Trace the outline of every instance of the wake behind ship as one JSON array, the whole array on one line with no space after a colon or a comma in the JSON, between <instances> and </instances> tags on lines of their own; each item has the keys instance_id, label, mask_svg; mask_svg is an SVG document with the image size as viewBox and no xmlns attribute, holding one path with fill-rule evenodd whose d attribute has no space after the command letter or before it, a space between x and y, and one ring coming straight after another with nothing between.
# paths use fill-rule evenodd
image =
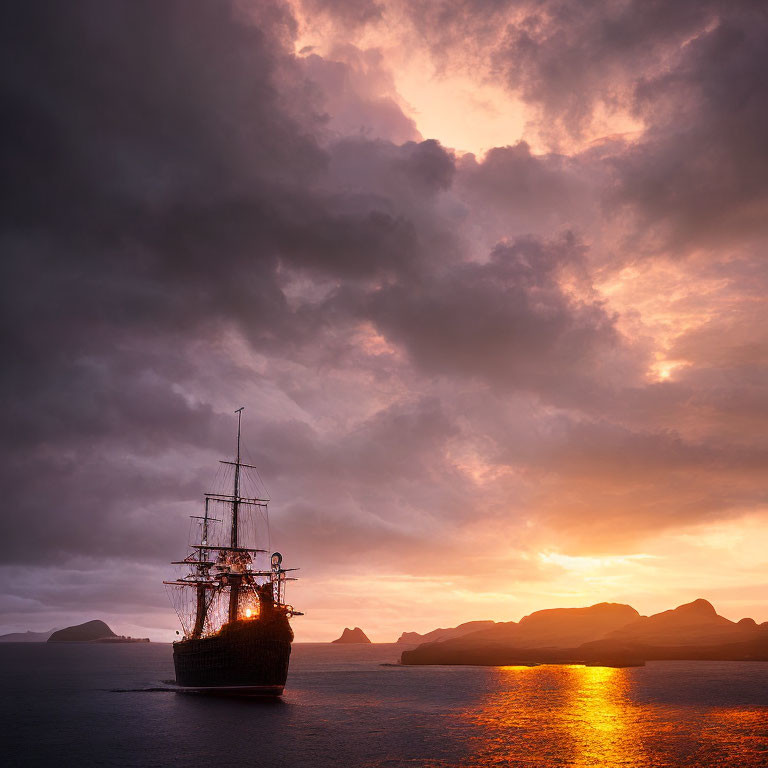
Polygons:
<instances>
[{"instance_id":1,"label":"wake behind ship","mask_svg":"<svg viewBox=\"0 0 768 768\"><path fill-rule=\"evenodd\" d=\"M193 529L187 557L172 564L182 567L180 578L166 583L184 632L183 639L172 645L177 684L187 690L244 695L281 695L286 684L293 632L288 619L301 614L285 603L285 582L292 579L286 573L297 569L283 569L280 552L269 553L268 501L255 466L241 462L241 419L243 408L238 409L237 449L235 461L221 461L225 482L230 479L232 492L205 492L204 515L192 517Z\"/></svg>"}]
</instances>

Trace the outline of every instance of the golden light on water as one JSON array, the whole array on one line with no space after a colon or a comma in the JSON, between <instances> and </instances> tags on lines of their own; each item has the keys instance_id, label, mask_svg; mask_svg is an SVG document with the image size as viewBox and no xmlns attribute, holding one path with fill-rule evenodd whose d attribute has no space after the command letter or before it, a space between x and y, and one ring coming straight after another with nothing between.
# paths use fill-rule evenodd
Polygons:
<instances>
[{"instance_id":1,"label":"golden light on water","mask_svg":"<svg viewBox=\"0 0 768 768\"><path fill-rule=\"evenodd\" d=\"M635 707L630 702L628 695L630 685L627 676L627 670L607 667L568 667L567 671L572 699L570 713L566 720L566 727L573 752L572 766L580 768L591 768L596 765L641 765L645 763L641 745L640 726Z\"/></svg>"},{"instance_id":2,"label":"golden light on water","mask_svg":"<svg viewBox=\"0 0 768 768\"><path fill-rule=\"evenodd\" d=\"M500 691L493 695L476 716L476 723L482 727L484 745L477 754L478 764L513 764L536 765L566 764L574 768L592 768L599 765L644 765L636 707L630 703L627 694L629 688L628 669L561 665L534 667L503 667L498 669ZM524 737L533 733L537 734L535 739Z\"/></svg>"},{"instance_id":3,"label":"golden light on water","mask_svg":"<svg viewBox=\"0 0 768 768\"><path fill-rule=\"evenodd\" d=\"M466 768L484 768L488 766L513 766L587 768L602 766L623 766L627 768L645 768L653 766L737 765L730 761L735 754L740 756L739 766L763 766L768 752L768 716L763 708L680 704L672 700L663 704L649 702L638 697L645 668L588 667L575 665L543 665L534 667L512 666L487 670L494 678L488 681L489 694L477 709L465 713L461 719L473 727L472 754L462 765Z\"/></svg>"}]
</instances>

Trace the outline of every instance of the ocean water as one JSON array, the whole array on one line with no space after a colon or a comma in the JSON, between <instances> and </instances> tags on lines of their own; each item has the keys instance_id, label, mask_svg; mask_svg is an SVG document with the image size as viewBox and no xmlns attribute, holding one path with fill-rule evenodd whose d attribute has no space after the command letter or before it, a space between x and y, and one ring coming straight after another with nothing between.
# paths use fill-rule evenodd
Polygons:
<instances>
[{"instance_id":1,"label":"ocean water","mask_svg":"<svg viewBox=\"0 0 768 768\"><path fill-rule=\"evenodd\" d=\"M626 768L696 767L765 768L768 764L768 664L741 662L655 662L641 668L620 669L559 666L493 668L392 666L402 648L394 645L349 646L295 643L286 693L281 700L237 700L167 692L163 682L173 678L171 647L164 644L96 645L0 644L0 766L181 766L307 768L449 767L528 766L532 768L620 766Z\"/></svg>"}]
</instances>

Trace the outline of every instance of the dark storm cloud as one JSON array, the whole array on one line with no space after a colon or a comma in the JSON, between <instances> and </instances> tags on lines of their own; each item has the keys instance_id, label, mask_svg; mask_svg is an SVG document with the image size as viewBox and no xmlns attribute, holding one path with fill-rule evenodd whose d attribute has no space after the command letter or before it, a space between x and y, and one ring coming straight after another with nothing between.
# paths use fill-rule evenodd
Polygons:
<instances>
[{"instance_id":1,"label":"dark storm cloud","mask_svg":"<svg viewBox=\"0 0 768 768\"><path fill-rule=\"evenodd\" d=\"M328 160L309 131L321 123L313 110L314 91L282 43L290 39L294 21L279 5L261 4L258 19L245 18L227 4L133 2L113 4L86 3L7 6L3 12L3 177L8 203L3 212L3 400L6 485L13 490L16 515L3 521L15 556L37 559L82 548L130 555L146 547L150 534L122 536L124 506L141 505L143 485L156 497L169 480L119 458L157 455L173 446L225 445L210 405L189 403L176 386L199 367L190 348L235 323L255 345L289 344L296 332L277 278L281 259L304 264L314 257L329 274L372 274L389 256L389 238L409 238L398 223L370 213L333 212L332 201L306 191ZM44 487L34 483L41 474L48 478Z\"/></svg>"},{"instance_id":2,"label":"dark storm cloud","mask_svg":"<svg viewBox=\"0 0 768 768\"><path fill-rule=\"evenodd\" d=\"M717 3L687 2L667 3L662 0L619 2L600 0L576 4L555 0L542 3L510 3L509 11L521 13L508 24L502 40L493 54L494 64L512 89L519 92L526 101L540 106L545 120L554 122L559 130L578 135L591 123L596 106L600 103L612 108L625 106L627 88L644 73L666 67L670 58L674 59L675 49L691 36L704 29L711 20Z\"/></svg>"},{"instance_id":3,"label":"dark storm cloud","mask_svg":"<svg viewBox=\"0 0 768 768\"><path fill-rule=\"evenodd\" d=\"M439 539L447 522L461 520L464 500L472 488L447 455L445 446L460 433L454 417L435 398L422 398L388 407L344 433L325 438L304 424L274 424L264 430L265 449L255 454L280 489L291 487L291 493L283 494L287 502L273 521L277 534L300 527L304 533L296 551L305 562L317 565L328 552L346 552L365 557L368 562L388 562L418 555ZM305 478L303 487L296 487L295 475ZM293 479L285 475L285 467L291 467Z\"/></svg>"},{"instance_id":4,"label":"dark storm cloud","mask_svg":"<svg viewBox=\"0 0 768 768\"><path fill-rule=\"evenodd\" d=\"M735 4L724 11L715 24L685 45L675 66L657 75L640 79L634 93L634 110L648 125L641 142L616 158L620 181L617 201L636 214L638 230L656 233L645 238L654 246L684 251L691 248L733 246L766 232L765 208L768 203L768 155L764 138L768 129L768 81L768 10L763 3L748 8Z\"/></svg>"},{"instance_id":5,"label":"dark storm cloud","mask_svg":"<svg viewBox=\"0 0 768 768\"><path fill-rule=\"evenodd\" d=\"M53 3L43 10L8 6L3 49L4 92L9 118L4 123L4 181L12 194L4 218L6 310L25 318L6 339L42 361L48 351L33 345L72 344L81 354L90 347L111 347L123 333L175 331L247 308L256 321L268 308L280 315L280 297L274 285L274 249L243 250L241 239L259 231L259 222L271 218L267 205L271 180L305 181L323 162L323 154L300 126L277 108L278 50L271 35L236 21L228 7L180 3L75 4L66 7ZM242 282L231 276L246 264L255 272L246 297ZM17 291L14 286L32 281L33 290ZM247 79L233 76L245 67L252 73Z\"/></svg>"},{"instance_id":6,"label":"dark storm cloud","mask_svg":"<svg viewBox=\"0 0 768 768\"><path fill-rule=\"evenodd\" d=\"M298 180L322 162L322 153L276 107L277 95L271 80L278 68L279 17L270 36L235 21L229 8L187 3L53 4L41 6L8 5L3 12L3 179L9 204L3 212L3 373L5 476L17 514L3 522L13 555L31 560L80 551L133 553L141 545L120 512L168 481L128 467L127 456L157 455L173 442L217 441L210 407L188 405L173 386L190 367L182 352L190 333L244 307L255 321L275 301L274 256L255 261L249 298L229 271L242 266L243 251L217 211L237 230L237 215L226 214L222 201L239 201L248 186L252 202L265 196L267 180L279 172ZM249 83L227 76L245 63L255 72ZM194 97L204 91L211 110ZM221 268L212 270L214 253Z\"/></svg>"},{"instance_id":7,"label":"dark storm cloud","mask_svg":"<svg viewBox=\"0 0 768 768\"><path fill-rule=\"evenodd\" d=\"M397 144L421 138L413 120L406 116L396 102L396 92L391 75L386 68L381 52L374 50L363 51L351 45L335 47L331 56L307 55L302 59L306 73L322 92L324 96L323 107L327 133L336 137L356 136L386 139Z\"/></svg>"},{"instance_id":8,"label":"dark storm cloud","mask_svg":"<svg viewBox=\"0 0 768 768\"><path fill-rule=\"evenodd\" d=\"M543 215L551 215L570 207L583 182L578 176L578 171L568 157L553 155L544 157L534 155L527 143L521 141L513 146L491 148L480 163L472 154L462 159L462 184L470 190L478 190L490 201L502 206L512 213L522 210L529 216L538 208L543 209Z\"/></svg>"},{"instance_id":9,"label":"dark storm cloud","mask_svg":"<svg viewBox=\"0 0 768 768\"><path fill-rule=\"evenodd\" d=\"M193 496L200 481L184 471L175 450L184 450L194 473L203 461L205 448L230 452L230 426L207 404L185 394L207 365L222 366L222 355L211 354L222 334L237 328L254 350L311 361L344 317L290 305L281 285L289 271L332 282L344 279L361 306L370 280L404 278L425 255L417 227L429 217L427 201L411 221L402 199L429 199L451 185L454 161L435 141L394 145L357 139L360 182L335 186L346 144L329 151L313 135L323 133L322 92L284 45L293 35L293 19L278 5L260 4L255 17L220 3L132 3L6 8L3 89L9 119L4 122L4 179L12 202L3 217L3 346L8 365L2 379L6 479L17 514L3 521L13 560L57 562L84 551L103 557L152 558L170 545L170 523L157 521L157 505ZM290 461L295 471L309 472L324 456L311 455L302 468L299 451ZM217 369L223 380L243 381L248 374L228 365ZM337 469L347 441L339 437L339 445L326 446ZM425 447L411 443L405 462L415 467ZM365 181L364 164L377 165L376 179Z\"/></svg>"},{"instance_id":10,"label":"dark storm cloud","mask_svg":"<svg viewBox=\"0 0 768 768\"><path fill-rule=\"evenodd\" d=\"M605 165L605 156L611 156L611 147L600 147L573 157L555 153L543 155L534 154L526 142L520 141L516 145L492 148L479 162L472 154L461 158L456 186L475 218L482 222L482 232L490 238L500 239L521 234L536 234L545 238L566 230L595 243L599 236L600 210L599 196L608 177Z\"/></svg>"},{"instance_id":11,"label":"dark storm cloud","mask_svg":"<svg viewBox=\"0 0 768 768\"><path fill-rule=\"evenodd\" d=\"M621 343L610 316L598 302L580 302L569 297L557 281L563 268L580 262L582 249L571 235L561 241L547 244L531 238L497 245L486 263L463 263L424 275L418 281L404 281L381 288L370 296L370 315L386 336L404 344L417 364L432 372L465 375L505 386L545 392L559 387L564 382L578 389L578 379L591 378L600 354Z\"/></svg>"}]
</instances>

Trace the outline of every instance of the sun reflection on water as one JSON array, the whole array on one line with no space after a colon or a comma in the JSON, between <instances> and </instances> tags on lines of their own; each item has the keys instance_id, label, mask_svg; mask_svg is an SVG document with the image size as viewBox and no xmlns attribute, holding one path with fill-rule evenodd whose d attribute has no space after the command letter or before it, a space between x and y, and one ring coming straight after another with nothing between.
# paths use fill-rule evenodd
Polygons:
<instances>
[{"instance_id":1,"label":"sun reflection on water","mask_svg":"<svg viewBox=\"0 0 768 768\"><path fill-rule=\"evenodd\" d=\"M580 768L591 768L599 764L617 765L634 765L643 764L645 756L642 749L636 708L630 705L627 695L629 687L626 669L606 667L567 667L567 672L571 701L564 724L570 738L572 753L571 765Z\"/></svg>"},{"instance_id":2,"label":"sun reflection on water","mask_svg":"<svg viewBox=\"0 0 768 768\"><path fill-rule=\"evenodd\" d=\"M601 667L566 666L541 666L537 667L502 667L497 670L499 688L487 701L484 707L472 716L484 732L484 744L475 756L477 765L501 765L506 764L540 766L567 765L576 768L593 768L599 765L642 765L644 761L642 745L637 732L637 718L627 700L628 680L624 669Z\"/></svg>"},{"instance_id":3,"label":"sun reflection on water","mask_svg":"<svg viewBox=\"0 0 768 768\"><path fill-rule=\"evenodd\" d=\"M639 670L623 668L545 665L532 667L501 667L489 672L495 676L492 689L479 708L464 714L475 730L470 759L462 763L463 768L510 766L545 768L657 768L719 766L739 767L768 765L768 711L764 709L679 705L637 701L633 693Z\"/></svg>"}]
</instances>

